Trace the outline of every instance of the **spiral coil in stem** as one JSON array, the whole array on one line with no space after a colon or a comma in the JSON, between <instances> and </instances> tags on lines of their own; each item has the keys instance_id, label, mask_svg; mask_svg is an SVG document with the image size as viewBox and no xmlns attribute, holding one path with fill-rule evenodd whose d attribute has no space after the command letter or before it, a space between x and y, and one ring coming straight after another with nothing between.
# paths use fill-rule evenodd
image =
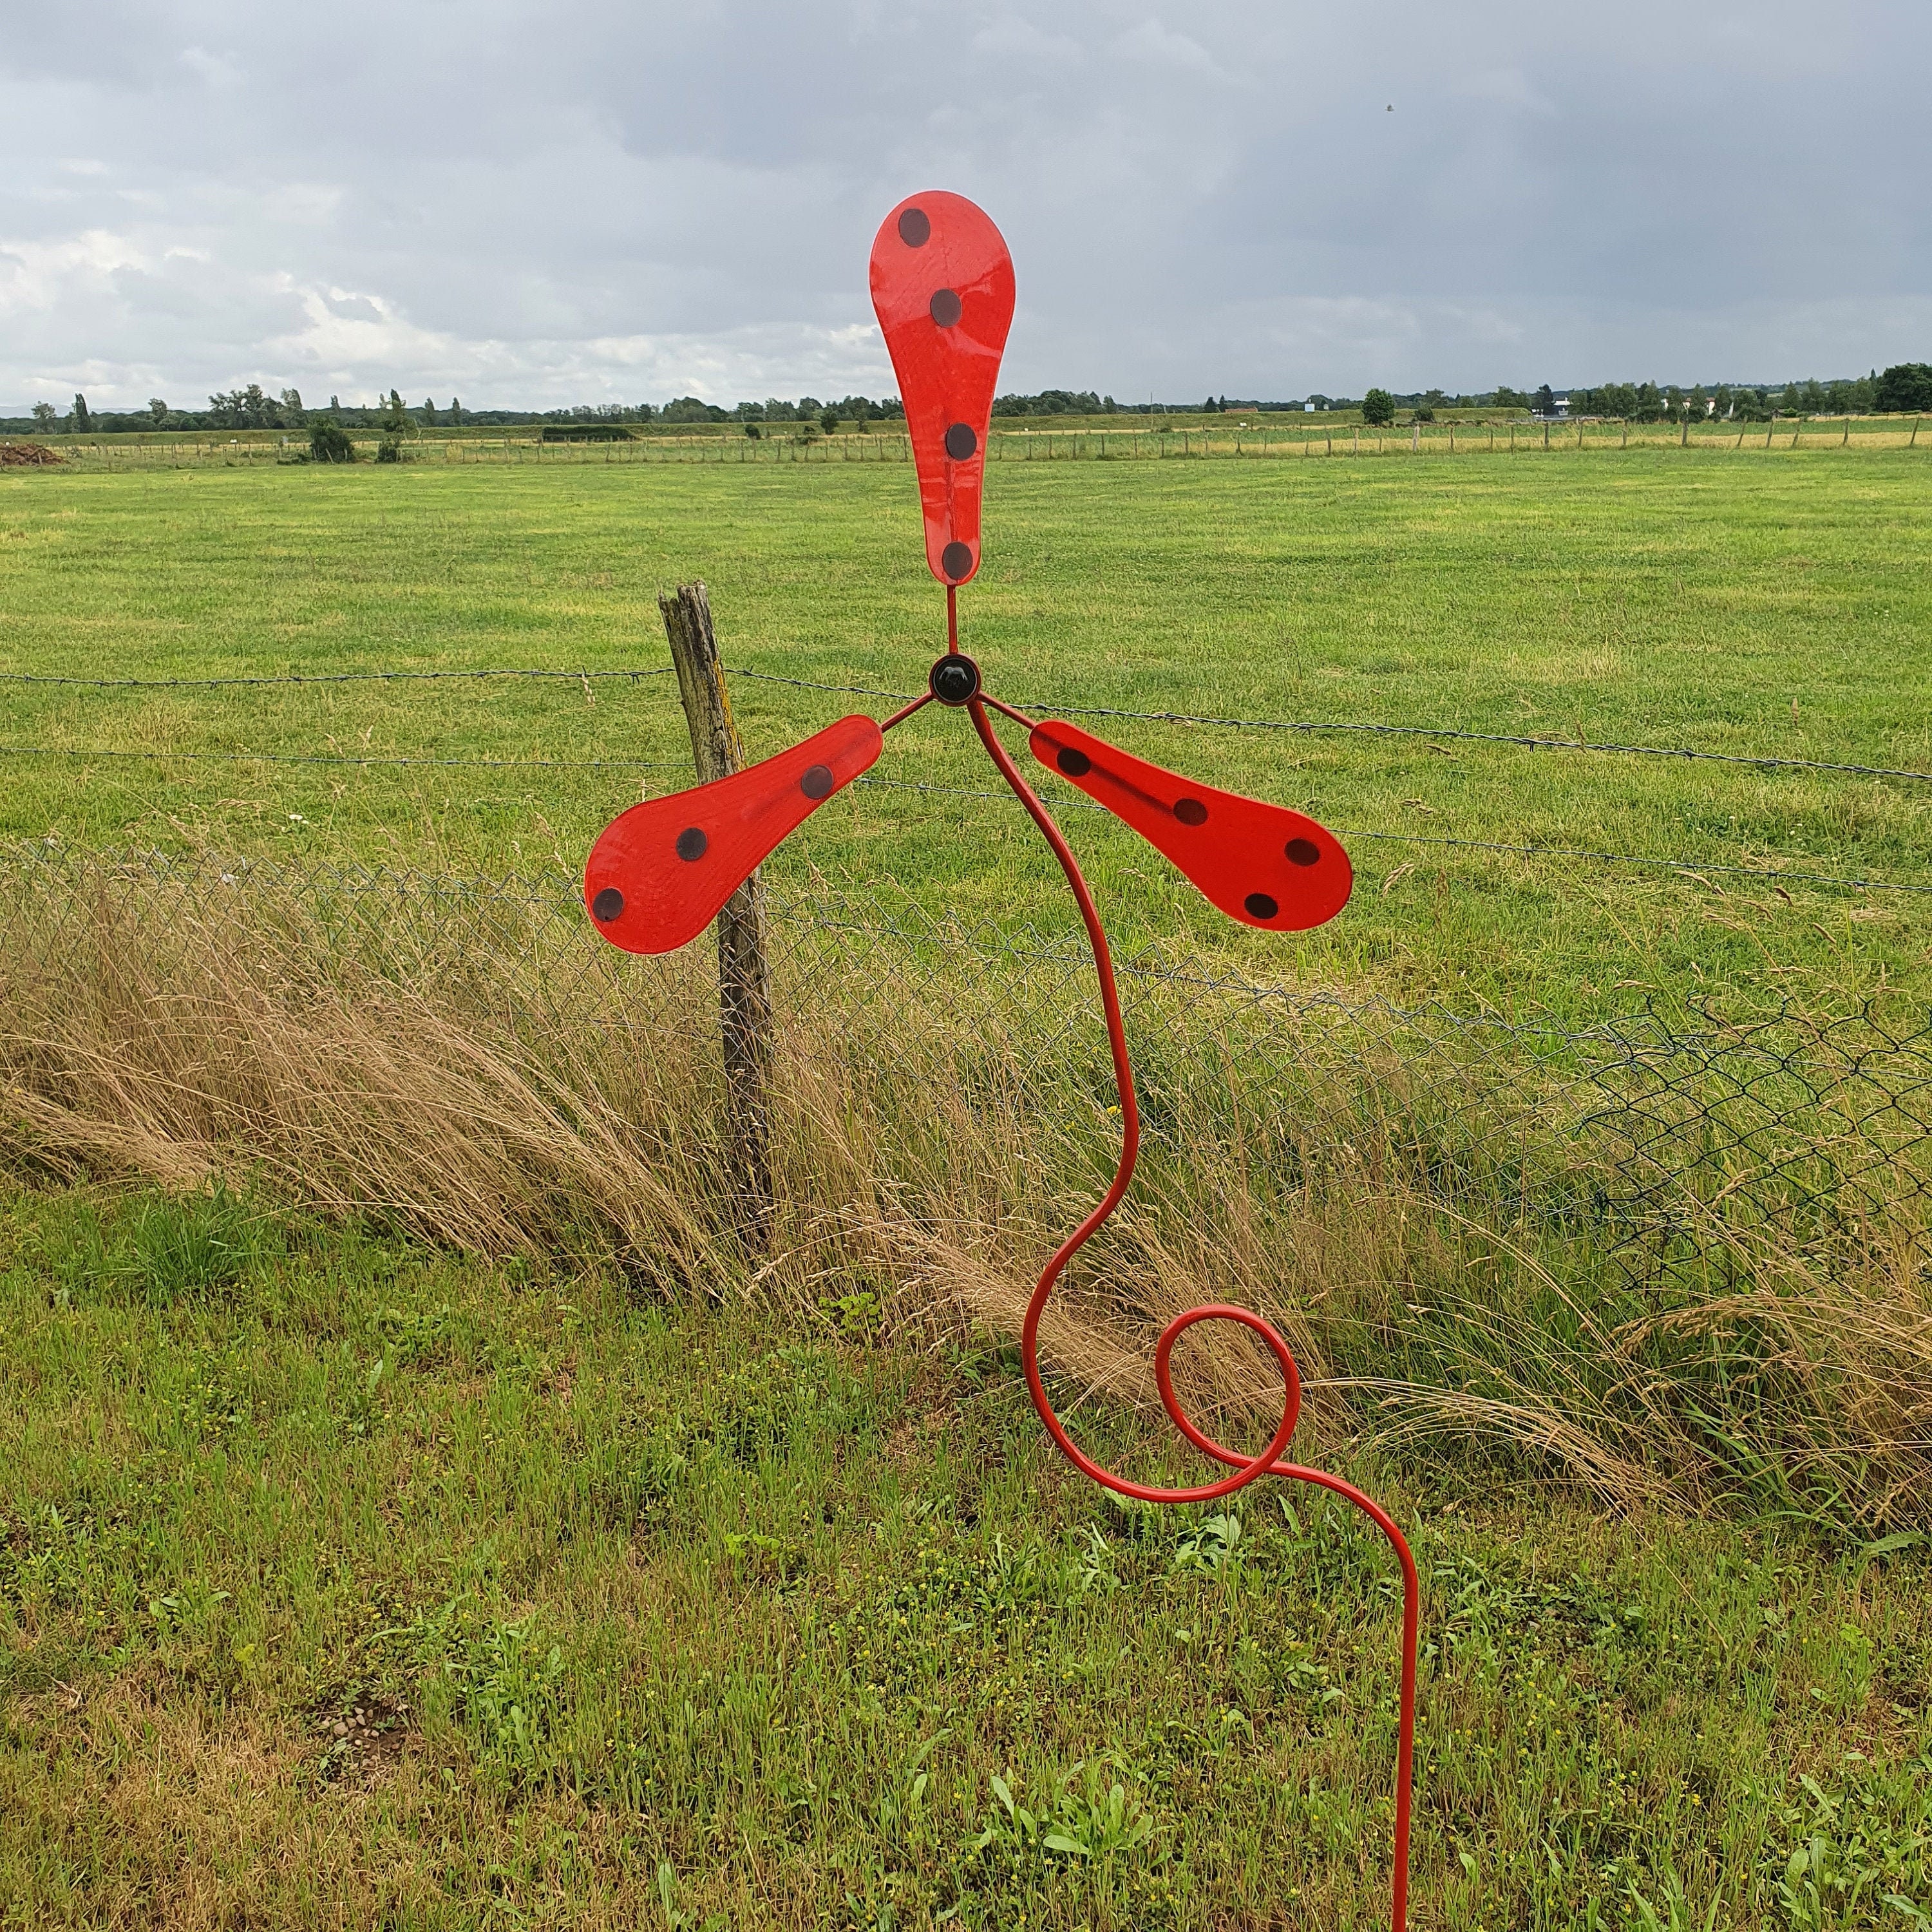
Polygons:
<instances>
[{"instance_id":1,"label":"spiral coil in stem","mask_svg":"<svg viewBox=\"0 0 1932 1932\"><path fill-rule=\"evenodd\" d=\"M1157 1486L1138 1483L1097 1463L1076 1444L1048 1396L1038 1362L1038 1330L1047 1304L1067 1264L1118 1208L1131 1180L1138 1156L1140 1131L1137 1100L1111 953L1091 892L1059 827L1018 772L986 716L988 704L1030 726L1032 722L996 700L976 695L966 706L990 758L1053 849L1076 901L1094 952L1122 1114L1123 1146L1114 1176L1104 1196L1048 1261L1027 1306L1022 1337L1024 1370L1035 1409L1061 1452L1089 1478L1117 1494L1156 1504L1205 1502L1231 1495L1263 1475L1307 1483L1335 1493L1368 1516L1391 1544L1403 1574L1404 1609L1393 1855L1391 1924L1395 1932L1406 1926L1420 1602L1419 1579L1412 1551L1392 1517L1363 1492L1339 1477L1282 1460L1298 1419L1302 1386L1292 1353L1278 1330L1258 1314L1231 1304L1207 1304L1186 1310L1166 1325L1156 1346L1154 1373L1161 1402L1171 1422L1192 1446L1234 1472L1214 1482L1196 1486ZM1185 1412L1172 1385L1172 1358L1174 1345L1189 1328L1206 1321L1227 1321L1248 1328L1270 1350L1283 1376L1282 1415L1268 1444L1257 1456L1246 1456L1209 1437Z\"/></svg>"}]
</instances>

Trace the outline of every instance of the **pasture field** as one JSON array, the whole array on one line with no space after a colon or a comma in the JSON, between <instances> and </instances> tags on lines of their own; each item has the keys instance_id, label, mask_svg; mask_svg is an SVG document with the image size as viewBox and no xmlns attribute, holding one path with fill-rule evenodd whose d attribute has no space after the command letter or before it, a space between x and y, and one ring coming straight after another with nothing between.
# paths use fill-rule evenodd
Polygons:
<instances>
[{"instance_id":1,"label":"pasture field","mask_svg":"<svg viewBox=\"0 0 1932 1932\"><path fill-rule=\"evenodd\" d=\"M1020 465L992 478L986 568L962 598L964 642L1009 698L1219 717L1418 725L1932 770L1932 510L1918 452L1825 458L1653 450L1491 462ZM692 470L596 466L13 476L0 481L0 670L82 676L170 677L496 667L662 668L658 588L704 578L730 664L749 671L894 692L916 688L939 642L940 598L923 571L904 466ZM1102 814L1071 814L1128 939L1166 931L1297 983L1585 1014L1700 980L1803 993L1928 983L1922 896L1754 872L1932 886L1932 784L1901 778L1551 751L1435 737L1229 730L1127 719L1092 721L1138 753L1310 811L1345 834L1359 870L1354 902L1328 929L1289 943L1235 932ZM688 752L670 682L499 682L95 692L4 684L5 836L379 856L458 870L576 867L594 831L629 798L682 785ZM925 716L893 736L870 784L820 815L776 868L895 880L966 916L1065 923L1047 860L1007 805L964 795L996 788L961 721ZM872 700L740 678L734 700L754 755ZM509 763L380 764L232 762L238 754ZM1696 874L1585 855L1679 860ZM514 760L610 760L601 771Z\"/></svg>"},{"instance_id":2,"label":"pasture field","mask_svg":"<svg viewBox=\"0 0 1932 1932\"><path fill-rule=\"evenodd\" d=\"M1118 1127L1080 1054L1035 1060L1028 1024L911 1028L947 986L827 987L817 1059L788 1036L773 1129L779 1240L754 1270L717 1222L715 994L674 962L661 1013L482 934L446 980L316 957L328 932L217 893L174 926L122 925L97 874L94 887L8 904L0 1016L0 1927L981 1928L1278 1932L1384 1923L1398 1598L1378 1541L1298 1491L1164 1514L1118 1508L1053 1456L1008 1345L1040 1256L1102 1184ZM1198 1478L1120 1366L1172 1312L1208 1299L1259 1307L1292 1336L1311 1391L1297 1453L1365 1482L1412 1536L1425 1587L1414 1924L1427 1928L1769 1932L1932 1926L1932 1568L1926 1538L1932 1318L1922 1200L1836 1229L1803 1215L1748 1226L1698 1197L1651 1274L1620 1270L1583 1190L1548 1204L1513 1151L1458 1166L1435 1072L1370 1056L1286 1099L1202 1022L1148 1077L1162 1112L1135 1196L1063 1294L1048 1355L1085 1440L1145 1479ZM1136 753L1317 813L1352 845L1357 894L1330 928L1288 941L1232 930L1103 815L1066 814L1118 928L1299 988L1589 1018L1694 988L1830 1010L1868 992L1922 1013L1931 973L1926 888L1932 784L1906 777L1525 748L1456 730L1932 771L1932 523L1922 453L1687 450L1352 461L1017 464L992 477L986 572L962 598L963 640L1008 698L1214 718L1431 727L1413 736L1093 718ZM545 464L0 476L0 842L21 853L128 848L556 880L622 804L686 783L689 745L668 676L93 687L44 680L662 668L658 589L705 578L754 756L878 698L917 688L941 635L904 466ZM1064 893L958 719L925 712L771 868L780 886L1064 932ZM1267 1423L1242 1361L1197 1330L1180 1372L1234 1438Z\"/></svg>"}]
</instances>

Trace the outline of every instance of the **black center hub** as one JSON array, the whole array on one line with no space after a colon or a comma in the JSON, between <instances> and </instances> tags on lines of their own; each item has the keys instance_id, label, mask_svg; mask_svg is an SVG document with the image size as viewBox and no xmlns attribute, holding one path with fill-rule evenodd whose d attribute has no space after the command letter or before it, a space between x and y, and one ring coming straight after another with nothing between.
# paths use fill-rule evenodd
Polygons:
<instances>
[{"instance_id":1,"label":"black center hub","mask_svg":"<svg viewBox=\"0 0 1932 1932\"><path fill-rule=\"evenodd\" d=\"M928 682L933 696L944 705L963 706L979 694L980 687L980 670L974 659L954 652L942 656L933 664Z\"/></svg>"}]
</instances>

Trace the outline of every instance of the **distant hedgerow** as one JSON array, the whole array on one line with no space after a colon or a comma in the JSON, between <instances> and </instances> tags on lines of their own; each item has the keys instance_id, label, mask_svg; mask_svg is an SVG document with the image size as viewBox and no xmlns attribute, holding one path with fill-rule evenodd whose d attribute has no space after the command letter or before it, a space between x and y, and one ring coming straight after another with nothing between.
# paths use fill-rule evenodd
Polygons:
<instances>
[{"instance_id":1,"label":"distant hedgerow","mask_svg":"<svg viewBox=\"0 0 1932 1932\"><path fill-rule=\"evenodd\" d=\"M1881 413L1932 410L1932 364L1902 364L1889 367L1877 378L1875 392L1875 406Z\"/></svg>"},{"instance_id":2,"label":"distant hedgerow","mask_svg":"<svg viewBox=\"0 0 1932 1932\"><path fill-rule=\"evenodd\" d=\"M352 440L339 423L325 418L316 422L311 428L310 436L310 455L312 460L323 463L352 463L356 459Z\"/></svg>"}]
</instances>

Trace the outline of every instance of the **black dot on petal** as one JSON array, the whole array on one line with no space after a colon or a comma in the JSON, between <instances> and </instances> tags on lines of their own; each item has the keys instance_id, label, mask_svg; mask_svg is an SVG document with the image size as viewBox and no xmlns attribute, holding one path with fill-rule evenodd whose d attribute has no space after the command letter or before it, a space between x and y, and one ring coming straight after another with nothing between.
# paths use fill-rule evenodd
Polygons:
<instances>
[{"instance_id":1,"label":"black dot on petal","mask_svg":"<svg viewBox=\"0 0 1932 1932\"><path fill-rule=\"evenodd\" d=\"M951 328L959 322L962 312L962 302L956 292L949 288L942 288L934 293L929 304L929 313L935 324L942 328Z\"/></svg>"},{"instance_id":2,"label":"black dot on petal","mask_svg":"<svg viewBox=\"0 0 1932 1932\"><path fill-rule=\"evenodd\" d=\"M1270 920L1276 916L1280 909L1277 902L1270 896L1262 892L1256 892L1247 896L1244 902L1245 908L1250 916L1258 920Z\"/></svg>"},{"instance_id":3,"label":"black dot on petal","mask_svg":"<svg viewBox=\"0 0 1932 1932\"><path fill-rule=\"evenodd\" d=\"M812 766L800 778L800 790L807 798L820 800L830 794L833 785L833 776L828 766L821 764Z\"/></svg>"},{"instance_id":4,"label":"black dot on petal","mask_svg":"<svg viewBox=\"0 0 1932 1932\"><path fill-rule=\"evenodd\" d=\"M590 908L594 918L601 922L610 922L620 916L624 910L625 901L622 893L616 888L607 886L599 890L592 898Z\"/></svg>"},{"instance_id":5,"label":"black dot on petal","mask_svg":"<svg viewBox=\"0 0 1932 1932\"><path fill-rule=\"evenodd\" d=\"M690 826L680 832L675 842L675 850L680 859L688 862L693 862L700 858L708 848L708 836L699 827Z\"/></svg>"},{"instance_id":6,"label":"black dot on petal","mask_svg":"<svg viewBox=\"0 0 1932 1932\"><path fill-rule=\"evenodd\" d=\"M1180 824L1191 826L1198 826L1205 823L1208 815L1208 809L1202 802L1190 797L1180 799L1173 808L1174 815Z\"/></svg>"},{"instance_id":7,"label":"black dot on petal","mask_svg":"<svg viewBox=\"0 0 1932 1932\"><path fill-rule=\"evenodd\" d=\"M914 206L902 212L897 225L900 238L908 246L916 248L922 247L930 238L931 226L929 218L922 209Z\"/></svg>"},{"instance_id":8,"label":"black dot on petal","mask_svg":"<svg viewBox=\"0 0 1932 1932\"><path fill-rule=\"evenodd\" d=\"M962 580L971 573L974 561L972 551L967 544L956 540L947 544L942 551L940 560L942 570L948 578L956 582Z\"/></svg>"},{"instance_id":9,"label":"black dot on petal","mask_svg":"<svg viewBox=\"0 0 1932 1932\"><path fill-rule=\"evenodd\" d=\"M1320 855L1318 848L1315 842L1305 838L1298 837L1288 842L1285 848L1285 855L1292 864L1302 868L1316 864Z\"/></svg>"},{"instance_id":10,"label":"black dot on petal","mask_svg":"<svg viewBox=\"0 0 1932 1932\"><path fill-rule=\"evenodd\" d=\"M976 433L970 425L962 423L954 423L947 428L944 439L946 453L954 460L962 461L970 458L975 452L978 444Z\"/></svg>"},{"instance_id":11,"label":"black dot on petal","mask_svg":"<svg viewBox=\"0 0 1932 1932\"><path fill-rule=\"evenodd\" d=\"M1055 761L1058 769L1064 774L1076 778L1084 775L1091 770L1091 760L1088 755L1076 748L1069 746L1060 749L1056 754Z\"/></svg>"}]
</instances>

